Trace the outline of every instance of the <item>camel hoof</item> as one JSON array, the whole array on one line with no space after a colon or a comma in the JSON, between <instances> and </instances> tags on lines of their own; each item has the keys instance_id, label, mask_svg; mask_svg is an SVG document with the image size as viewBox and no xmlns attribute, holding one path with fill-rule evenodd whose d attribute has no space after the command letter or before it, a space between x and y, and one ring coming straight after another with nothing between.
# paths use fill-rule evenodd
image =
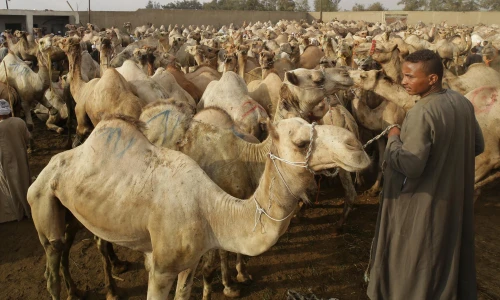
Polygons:
<instances>
[{"instance_id":1,"label":"camel hoof","mask_svg":"<svg viewBox=\"0 0 500 300\"><path fill-rule=\"evenodd\" d=\"M64 130L63 128L59 128L55 131L59 134L61 134L65 131Z\"/></svg>"},{"instance_id":2,"label":"camel hoof","mask_svg":"<svg viewBox=\"0 0 500 300\"><path fill-rule=\"evenodd\" d=\"M232 298L236 298L240 296L240 289L235 288L235 287L228 286L224 288L223 292L226 297Z\"/></svg>"},{"instance_id":3,"label":"camel hoof","mask_svg":"<svg viewBox=\"0 0 500 300\"><path fill-rule=\"evenodd\" d=\"M249 285L253 283L253 279L251 275L249 274L238 274L236 278L238 282L243 284L245 285Z\"/></svg>"},{"instance_id":4,"label":"camel hoof","mask_svg":"<svg viewBox=\"0 0 500 300\"><path fill-rule=\"evenodd\" d=\"M118 260L112 264L112 273L115 275L121 274L127 271L129 267L129 262L127 261L122 261Z\"/></svg>"},{"instance_id":5,"label":"camel hoof","mask_svg":"<svg viewBox=\"0 0 500 300\"><path fill-rule=\"evenodd\" d=\"M378 190L373 190L371 189L365 192L365 194L366 196L371 197L377 197L379 195L380 191Z\"/></svg>"}]
</instances>

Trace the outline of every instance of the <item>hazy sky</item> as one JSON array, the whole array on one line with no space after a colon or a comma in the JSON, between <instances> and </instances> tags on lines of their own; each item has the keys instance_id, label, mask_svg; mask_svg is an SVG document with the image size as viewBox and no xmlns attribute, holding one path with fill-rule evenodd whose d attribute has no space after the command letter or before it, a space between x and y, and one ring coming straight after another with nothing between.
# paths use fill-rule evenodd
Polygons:
<instances>
[{"instance_id":1,"label":"hazy sky","mask_svg":"<svg viewBox=\"0 0 500 300\"><path fill-rule=\"evenodd\" d=\"M98 0L100 1L90 0L91 10L102 11L134 11L140 8L144 8L149 0ZM12 0L8 2L10 9L35 9L39 10L48 9L66 11L70 9L65 0ZM341 0L340 5L341 9L346 9L350 10L355 3L370 4L378 0ZM75 10L87 10L89 1L87 0L69 0L69 2ZM396 3L400 0L380 0L388 9L396 9L400 8ZM156 0L161 4L165 4L170 2L174 2L174 0ZM5 9L5 1L1 0L0 3L0 9ZM309 0L312 9L313 0ZM206 2L210 0L199 0L202 2Z\"/></svg>"}]
</instances>

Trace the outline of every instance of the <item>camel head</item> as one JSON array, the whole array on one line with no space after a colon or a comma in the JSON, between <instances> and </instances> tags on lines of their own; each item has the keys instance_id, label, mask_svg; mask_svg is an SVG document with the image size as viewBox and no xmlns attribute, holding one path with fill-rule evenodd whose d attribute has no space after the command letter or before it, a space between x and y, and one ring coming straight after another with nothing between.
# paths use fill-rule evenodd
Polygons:
<instances>
[{"instance_id":1,"label":"camel head","mask_svg":"<svg viewBox=\"0 0 500 300\"><path fill-rule=\"evenodd\" d=\"M361 88L365 90L373 90L382 76L384 76L383 72L380 70L372 70L368 71L356 70L350 70L349 73L350 77L354 80L354 85Z\"/></svg>"},{"instance_id":2,"label":"camel head","mask_svg":"<svg viewBox=\"0 0 500 300\"><path fill-rule=\"evenodd\" d=\"M64 38L59 40L57 46L62 50L68 55L71 53L76 53L76 52L81 50L80 43L80 39L75 37L70 37L68 38Z\"/></svg>"},{"instance_id":3,"label":"camel head","mask_svg":"<svg viewBox=\"0 0 500 300\"><path fill-rule=\"evenodd\" d=\"M288 161L299 162L306 162L306 157L310 144L312 151L307 163L308 167L316 172L339 167L350 172L359 171L369 166L370 160L359 141L354 134L343 128L330 125L319 125L313 126L302 119L298 118L292 118L279 121L274 126L269 124L269 133L272 139L271 153L279 157ZM307 173L308 169L290 166L294 171Z\"/></svg>"},{"instance_id":4,"label":"camel head","mask_svg":"<svg viewBox=\"0 0 500 300\"><path fill-rule=\"evenodd\" d=\"M237 54L233 51L228 51L223 55L224 67L224 72L231 71L236 72L237 66L238 66L237 61L238 63Z\"/></svg>"},{"instance_id":5,"label":"camel head","mask_svg":"<svg viewBox=\"0 0 500 300\"><path fill-rule=\"evenodd\" d=\"M280 97L282 101L290 104L290 106L296 107L301 113L301 115L306 115L313 110L313 108L323 100L325 96L325 86L326 78L324 73L320 70L298 69L293 70L285 73L283 85L281 86L280 93Z\"/></svg>"},{"instance_id":6,"label":"camel head","mask_svg":"<svg viewBox=\"0 0 500 300\"><path fill-rule=\"evenodd\" d=\"M390 42L385 43L378 41L371 56L375 61L382 64L391 61L393 51L396 51L398 44ZM354 50L356 57L361 63L356 62L360 67L364 61L370 56L370 52L372 48L372 43L362 43L357 46Z\"/></svg>"},{"instance_id":7,"label":"camel head","mask_svg":"<svg viewBox=\"0 0 500 300\"><path fill-rule=\"evenodd\" d=\"M259 63L262 69L270 69L274 67L274 61L275 53L270 51L261 51L259 57Z\"/></svg>"},{"instance_id":8,"label":"camel head","mask_svg":"<svg viewBox=\"0 0 500 300\"><path fill-rule=\"evenodd\" d=\"M336 68L327 68L323 70L325 78L325 82L324 87L326 94L329 95L340 90L345 90L351 87L354 83L348 72L345 68L340 67Z\"/></svg>"}]
</instances>

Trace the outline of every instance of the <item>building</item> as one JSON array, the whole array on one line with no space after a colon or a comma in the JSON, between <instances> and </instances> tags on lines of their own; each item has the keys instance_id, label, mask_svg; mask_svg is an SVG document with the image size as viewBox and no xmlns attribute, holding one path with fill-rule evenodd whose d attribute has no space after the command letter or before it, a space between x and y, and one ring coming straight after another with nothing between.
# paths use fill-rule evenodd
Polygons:
<instances>
[{"instance_id":1,"label":"building","mask_svg":"<svg viewBox=\"0 0 500 300\"><path fill-rule=\"evenodd\" d=\"M68 24L76 24L80 22L78 12L70 11L48 11L26 10L0 9L0 33L7 29L27 31L32 34L33 32L32 28L45 28L44 34L61 32L62 33L66 32L65 25Z\"/></svg>"}]
</instances>

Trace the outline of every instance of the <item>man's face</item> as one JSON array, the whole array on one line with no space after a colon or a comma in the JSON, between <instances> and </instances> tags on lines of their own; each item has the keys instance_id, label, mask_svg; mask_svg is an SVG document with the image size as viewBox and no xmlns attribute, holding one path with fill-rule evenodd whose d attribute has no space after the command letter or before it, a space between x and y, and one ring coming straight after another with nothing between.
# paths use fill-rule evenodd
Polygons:
<instances>
[{"instance_id":1,"label":"man's face","mask_svg":"<svg viewBox=\"0 0 500 300\"><path fill-rule=\"evenodd\" d=\"M435 82L431 77L433 75L427 75L424 70L422 62L414 63L405 61L402 66L402 70L403 76L402 85L405 89L410 95L419 95L421 96L427 93Z\"/></svg>"}]
</instances>

